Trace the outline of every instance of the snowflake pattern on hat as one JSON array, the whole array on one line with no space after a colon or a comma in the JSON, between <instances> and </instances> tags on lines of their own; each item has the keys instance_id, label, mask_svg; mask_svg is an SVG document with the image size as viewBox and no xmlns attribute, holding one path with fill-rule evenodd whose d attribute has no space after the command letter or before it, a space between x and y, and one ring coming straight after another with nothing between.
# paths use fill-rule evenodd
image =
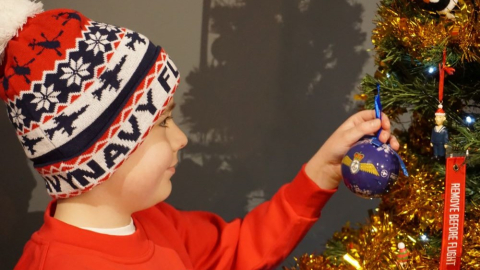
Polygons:
<instances>
[{"instance_id":1,"label":"snowflake pattern on hat","mask_svg":"<svg viewBox=\"0 0 480 270\"><path fill-rule=\"evenodd\" d=\"M62 70L64 74L60 77L60 79L67 80L67 86L72 86L70 85L74 84L78 86L81 86L84 79L84 78L88 78L91 74L88 70L90 63L83 63L83 57L81 57L76 61L72 59L71 59L68 67L63 67Z\"/></svg>"},{"instance_id":2,"label":"snowflake pattern on hat","mask_svg":"<svg viewBox=\"0 0 480 270\"><path fill-rule=\"evenodd\" d=\"M37 104L36 111L40 110L42 108L49 110L49 109L51 105L60 102L57 98L57 96L61 93L58 91L53 91L54 85L52 85L49 87L42 86L40 92L34 93L35 98L31 102L35 104Z\"/></svg>"},{"instance_id":3,"label":"snowflake pattern on hat","mask_svg":"<svg viewBox=\"0 0 480 270\"><path fill-rule=\"evenodd\" d=\"M90 46L85 50L89 51L92 50L94 51L94 55L96 55L100 52L106 53L105 52L105 46L109 44L107 37L107 35L102 35L98 32L94 35L89 33L90 39L85 42Z\"/></svg>"},{"instance_id":4,"label":"snowflake pattern on hat","mask_svg":"<svg viewBox=\"0 0 480 270\"><path fill-rule=\"evenodd\" d=\"M24 125L24 119L26 118L22 113L22 109L17 108L14 104L13 106L8 106L9 110L9 116L12 123L18 128Z\"/></svg>"}]
</instances>

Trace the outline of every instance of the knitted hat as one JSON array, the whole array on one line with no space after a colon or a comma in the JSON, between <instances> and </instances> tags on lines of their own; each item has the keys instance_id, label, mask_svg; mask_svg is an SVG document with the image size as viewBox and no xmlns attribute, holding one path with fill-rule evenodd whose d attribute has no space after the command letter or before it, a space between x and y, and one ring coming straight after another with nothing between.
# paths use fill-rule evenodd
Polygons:
<instances>
[{"instance_id":1,"label":"knitted hat","mask_svg":"<svg viewBox=\"0 0 480 270\"><path fill-rule=\"evenodd\" d=\"M437 115L440 116L444 116L446 115L443 109L443 105L439 104L438 107L438 108L435 114L437 117Z\"/></svg>"},{"instance_id":2,"label":"knitted hat","mask_svg":"<svg viewBox=\"0 0 480 270\"><path fill-rule=\"evenodd\" d=\"M45 180L48 193L55 198L68 198L84 193L109 178L140 145L171 99L179 83L179 74L175 66L163 49L151 43L145 36L127 29L93 21L76 11L63 9L42 12L42 4L25 0L1 0L0 8L0 97L6 103L8 115L28 158L32 160L35 168Z\"/></svg>"}]
</instances>

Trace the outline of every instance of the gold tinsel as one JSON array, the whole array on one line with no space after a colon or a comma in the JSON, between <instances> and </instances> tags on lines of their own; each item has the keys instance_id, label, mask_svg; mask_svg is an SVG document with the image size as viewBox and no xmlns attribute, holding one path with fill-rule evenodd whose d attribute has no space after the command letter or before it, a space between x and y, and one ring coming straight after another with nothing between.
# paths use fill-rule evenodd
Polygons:
<instances>
[{"instance_id":1,"label":"gold tinsel","mask_svg":"<svg viewBox=\"0 0 480 270\"><path fill-rule=\"evenodd\" d=\"M347 270L351 270L351 267L344 265L336 266L326 258L321 255L317 255L313 254L310 255L306 254L299 258L295 258L297 265L298 266L294 267L289 268L285 267L282 269L287 270L297 270L295 269L304 270L322 270L326 269Z\"/></svg>"},{"instance_id":2,"label":"gold tinsel","mask_svg":"<svg viewBox=\"0 0 480 270\"><path fill-rule=\"evenodd\" d=\"M466 210L467 214L464 224L464 240L463 244L462 265L463 269L480 269L480 210L480 206L475 204L469 205Z\"/></svg>"},{"instance_id":3,"label":"gold tinsel","mask_svg":"<svg viewBox=\"0 0 480 270\"><path fill-rule=\"evenodd\" d=\"M346 261L341 258L338 259L331 256L321 255L310 255L306 254L300 258L296 259L297 264L296 267L288 268L284 267L285 270L293 269L306 270L335 269L362 269L366 270L375 269L434 269L438 263L424 254L424 248L419 244L414 242L415 236L403 231L393 222L391 217L387 214L375 214L370 217L370 222L357 228L352 228L348 225L344 227L341 231L334 234L333 240L341 242L346 248L346 254L348 254L357 261L360 267L356 268ZM397 245L401 241L405 243L410 252L408 264L404 265L398 264L398 256Z\"/></svg>"},{"instance_id":4,"label":"gold tinsel","mask_svg":"<svg viewBox=\"0 0 480 270\"><path fill-rule=\"evenodd\" d=\"M478 39L480 28L480 24L475 6L472 2L478 0L466 1L460 0L458 4L458 9L455 13L456 21L451 21L440 17L434 13L425 10L421 10L416 0L393 0L390 5L380 5L378 12L379 18L376 22L376 27L373 32L372 39L373 44L376 46L376 50L382 54L382 43L394 41L394 43L402 46L406 53L422 62L427 61L434 61L432 52L432 48L449 46L447 47L453 47L460 51L462 55L462 60L469 61L478 61L480 58L480 40ZM387 55L390 51L383 51L383 55ZM479 6L480 2L475 5Z\"/></svg>"},{"instance_id":5,"label":"gold tinsel","mask_svg":"<svg viewBox=\"0 0 480 270\"><path fill-rule=\"evenodd\" d=\"M426 162L419 160L417 156L410 151L406 144L399 152L407 166L411 176L399 178L387 195L383 198L377 213L371 213L369 223L352 227L348 224L333 236L332 241L341 244L343 252L354 258L364 270L389 269L424 269L433 270L439 268L440 250L436 251L434 255L428 255L427 250L430 246L429 240L421 241L419 236L427 232L441 236L443 220L443 212L444 174L433 172L439 170L439 167L433 167ZM480 210L480 206L472 203L466 209L462 261L462 269L469 270L480 269ZM283 269L288 270L358 269L339 257L326 254L307 254L295 259L297 266ZM397 245L400 241L405 243L410 252L408 264L401 267L397 262Z\"/></svg>"},{"instance_id":6,"label":"gold tinsel","mask_svg":"<svg viewBox=\"0 0 480 270\"><path fill-rule=\"evenodd\" d=\"M417 155L411 153L407 144L403 144L403 147L399 151L409 171L410 177L401 176L392 188L388 194L384 196L380 209L392 211L395 215L395 222L401 225L412 224L412 222L417 225L415 233L419 234L425 231L438 231L442 229L443 215L439 215L439 210L443 208L444 181L443 176L437 172L430 162L421 161Z\"/></svg>"}]
</instances>

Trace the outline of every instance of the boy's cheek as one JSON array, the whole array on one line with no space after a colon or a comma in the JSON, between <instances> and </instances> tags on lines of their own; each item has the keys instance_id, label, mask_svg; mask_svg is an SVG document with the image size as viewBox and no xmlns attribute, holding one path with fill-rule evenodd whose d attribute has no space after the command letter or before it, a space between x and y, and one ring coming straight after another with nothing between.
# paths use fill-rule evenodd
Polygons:
<instances>
[{"instance_id":1,"label":"boy's cheek","mask_svg":"<svg viewBox=\"0 0 480 270\"><path fill-rule=\"evenodd\" d=\"M163 142L159 142L154 145L150 146L141 161L150 166L158 167L159 166L165 169L171 166L174 158L172 149L168 143Z\"/></svg>"}]
</instances>

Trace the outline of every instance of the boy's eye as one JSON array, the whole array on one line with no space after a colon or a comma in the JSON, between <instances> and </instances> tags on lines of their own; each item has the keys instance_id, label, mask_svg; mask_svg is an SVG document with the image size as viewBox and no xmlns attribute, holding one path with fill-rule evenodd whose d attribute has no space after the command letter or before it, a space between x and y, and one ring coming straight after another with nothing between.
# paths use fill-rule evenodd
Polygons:
<instances>
[{"instance_id":1,"label":"boy's eye","mask_svg":"<svg viewBox=\"0 0 480 270\"><path fill-rule=\"evenodd\" d=\"M159 123L159 126L162 127L168 127L167 125L167 121L173 118L171 116L167 116L163 121Z\"/></svg>"}]
</instances>

